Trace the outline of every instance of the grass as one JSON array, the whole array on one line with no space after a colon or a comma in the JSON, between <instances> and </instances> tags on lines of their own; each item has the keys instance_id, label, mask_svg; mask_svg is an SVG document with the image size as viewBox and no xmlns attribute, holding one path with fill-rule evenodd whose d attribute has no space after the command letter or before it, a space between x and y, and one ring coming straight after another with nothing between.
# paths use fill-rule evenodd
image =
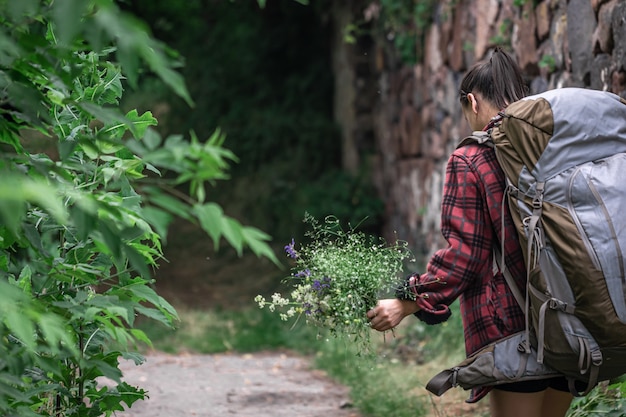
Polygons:
<instances>
[{"instance_id":1,"label":"grass","mask_svg":"<svg viewBox=\"0 0 626 417\"><path fill-rule=\"evenodd\" d=\"M451 403L461 404L467 395L463 390L452 390L440 399L431 399L424 387L427 380L439 370L445 361L449 365L461 359L463 338L460 322L453 321L443 326L421 326L419 321L409 318L396 330L395 335L373 333L377 354L369 356L359 356L354 347L348 341L320 334L313 328L302 323L292 324L281 321L276 314L253 307L239 311L218 311L178 310L181 320L176 330L169 329L150 321L142 322L139 327L146 332L157 350L170 353L191 352L195 353L246 352L273 350L287 350L311 357L315 367L324 371L335 380L349 387L353 404L364 416L407 417L433 416L446 417Z\"/></svg>"},{"instance_id":2,"label":"grass","mask_svg":"<svg viewBox=\"0 0 626 417\"><path fill-rule=\"evenodd\" d=\"M146 332L156 349L169 353L177 353L181 350L200 353L215 353L231 351L238 352L252 352L265 350L286 349L297 351L306 354L314 354L315 346L318 342L316 333L302 326L295 326L292 330L286 323L282 322L267 311L252 308L240 311L177 310L181 319L176 329L173 330L153 321L140 323L139 327Z\"/></svg>"}]
</instances>

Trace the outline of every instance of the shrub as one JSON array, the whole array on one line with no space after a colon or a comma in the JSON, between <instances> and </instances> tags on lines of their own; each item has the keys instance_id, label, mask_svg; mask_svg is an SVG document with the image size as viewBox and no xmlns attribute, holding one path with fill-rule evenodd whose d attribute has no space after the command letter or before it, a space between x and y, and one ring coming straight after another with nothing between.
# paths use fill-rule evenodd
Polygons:
<instances>
[{"instance_id":1,"label":"shrub","mask_svg":"<svg viewBox=\"0 0 626 417\"><path fill-rule=\"evenodd\" d=\"M140 22L119 10L113 0L23 0L0 3L0 147L0 320L0 414L7 416L107 416L144 397L145 392L124 382L117 363L120 356L142 362L142 357L132 351L137 342L151 343L146 334L135 326L137 316L145 316L170 326L177 318L176 310L153 290L151 273L162 259L162 245L170 221L177 216L199 225L219 244L224 239L240 253L246 248L278 262L267 243L269 236L255 228L244 226L224 214L218 205L206 200L205 184L221 179L235 155L222 147L224 136L218 129L207 141L175 135L163 138L153 129L157 121L150 112L120 111L120 101L125 85L135 86L142 70L154 72L190 105L191 101L182 78L173 68L172 51L148 35ZM97 377L106 377L118 383L112 388L96 384Z\"/></svg>"}]
</instances>

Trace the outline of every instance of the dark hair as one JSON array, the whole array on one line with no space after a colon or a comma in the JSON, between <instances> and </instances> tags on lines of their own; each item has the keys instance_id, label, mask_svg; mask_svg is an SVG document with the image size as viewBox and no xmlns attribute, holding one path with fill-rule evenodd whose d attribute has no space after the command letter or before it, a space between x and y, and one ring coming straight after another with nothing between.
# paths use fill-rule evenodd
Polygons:
<instances>
[{"instance_id":1,"label":"dark hair","mask_svg":"<svg viewBox=\"0 0 626 417\"><path fill-rule=\"evenodd\" d=\"M496 47L490 59L479 62L473 65L463 78L460 87L460 100L462 105L468 104L467 94L477 92L500 109L504 109L507 105L524 97L528 94L528 88L523 78L521 70L515 60L506 52L500 47Z\"/></svg>"}]
</instances>

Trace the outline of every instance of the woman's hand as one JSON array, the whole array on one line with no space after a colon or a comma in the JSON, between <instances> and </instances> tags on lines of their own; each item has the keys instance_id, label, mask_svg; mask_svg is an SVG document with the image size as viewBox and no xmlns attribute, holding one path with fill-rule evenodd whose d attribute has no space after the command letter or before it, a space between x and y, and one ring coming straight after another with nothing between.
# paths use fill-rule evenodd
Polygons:
<instances>
[{"instance_id":1,"label":"woman's hand","mask_svg":"<svg viewBox=\"0 0 626 417\"><path fill-rule=\"evenodd\" d=\"M388 299L383 299L378 302L377 306L366 313L370 323L371 328L380 331L386 331L395 328L405 317L418 311L419 308L415 301L410 300Z\"/></svg>"}]
</instances>

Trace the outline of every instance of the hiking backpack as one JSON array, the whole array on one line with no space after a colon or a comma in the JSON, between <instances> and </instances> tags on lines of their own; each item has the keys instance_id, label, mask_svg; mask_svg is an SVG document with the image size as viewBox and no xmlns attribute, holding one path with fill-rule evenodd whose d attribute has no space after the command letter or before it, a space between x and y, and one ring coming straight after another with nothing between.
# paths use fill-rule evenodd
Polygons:
<instances>
[{"instance_id":1,"label":"hiking backpack","mask_svg":"<svg viewBox=\"0 0 626 417\"><path fill-rule=\"evenodd\" d=\"M513 220L517 228L528 271L526 298L517 297L526 313L528 340L536 350L538 363L544 363L573 380L585 381L588 385L587 392L599 381L611 379L626 373L626 231L626 101L613 93L577 88L562 88L527 97L510 105L501 113L502 119L482 140L491 141L495 148L497 159L507 178L506 196Z\"/></svg>"}]
</instances>

